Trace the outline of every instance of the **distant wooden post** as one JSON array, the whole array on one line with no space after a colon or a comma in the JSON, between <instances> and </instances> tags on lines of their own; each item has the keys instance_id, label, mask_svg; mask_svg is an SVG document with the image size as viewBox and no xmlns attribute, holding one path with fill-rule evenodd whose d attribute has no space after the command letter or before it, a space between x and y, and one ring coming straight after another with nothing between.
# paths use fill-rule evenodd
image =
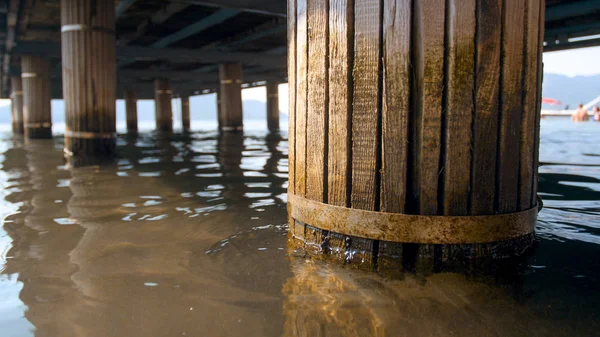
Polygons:
<instances>
[{"instance_id":1,"label":"distant wooden post","mask_svg":"<svg viewBox=\"0 0 600 337\"><path fill-rule=\"evenodd\" d=\"M137 103L137 99L136 95L134 91L129 89L125 89L124 95L126 114L127 131L130 133L136 133L138 130L138 124Z\"/></svg>"},{"instance_id":2,"label":"distant wooden post","mask_svg":"<svg viewBox=\"0 0 600 337\"><path fill-rule=\"evenodd\" d=\"M223 124L223 116L221 112L221 91L219 87L216 92L216 100L217 114L218 128L220 131Z\"/></svg>"},{"instance_id":3,"label":"distant wooden post","mask_svg":"<svg viewBox=\"0 0 600 337\"><path fill-rule=\"evenodd\" d=\"M219 112L221 124L219 128L223 131L237 131L243 129L243 123L242 100L241 94L242 72L242 66L238 63L226 63L219 66L220 88L220 108Z\"/></svg>"},{"instance_id":4,"label":"distant wooden post","mask_svg":"<svg viewBox=\"0 0 600 337\"><path fill-rule=\"evenodd\" d=\"M48 60L40 57L27 55L21 57L23 96L23 111L24 131L25 137L33 139L36 138L52 138L51 117L51 99L50 76L50 64Z\"/></svg>"},{"instance_id":5,"label":"distant wooden post","mask_svg":"<svg viewBox=\"0 0 600 337\"><path fill-rule=\"evenodd\" d=\"M266 85L267 99L267 123L268 129L272 131L279 129L279 108L278 87L278 83L273 81L268 81Z\"/></svg>"},{"instance_id":6,"label":"distant wooden post","mask_svg":"<svg viewBox=\"0 0 600 337\"><path fill-rule=\"evenodd\" d=\"M115 153L116 115L116 64L115 19L114 3L110 1L72 0L61 0L61 25L63 88L63 94L66 115L65 152L73 165L91 163L113 157Z\"/></svg>"},{"instance_id":7,"label":"distant wooden post","mask_svg":"<svg viewBox=\"0 0 600 337\"><path fill-rule=\"evenodd\" d=\"M188 132L190 129L190 109L189 96L182 96L181 99L181 112L182 128L184 132Z\"/></svg>"},{"instance_id":8,"label":"distant wooden post","mask_svg":"<svg viewBox=\"0 0 600 337\"><path fill-rule=\"evenodd\" d=\"M155 106L156 128L161 131L168 132L172 132L173 129L172 124L173 124L172 117L172 92L171 88L170 83L167 79L155 79Z\"/></svg>"},{"instance_id":9,"label":"distant wooden post","mask_svg":"<svg viewBox=\"0 0 600 337\"><path fill-rule=\"evenodd\" d=\"M11 76L11 95L10 93L11 103L12 127L13 133L18 134L24 134L23 119L23 96L22 81L21 76Z\"/></svg>"},{"instance_id":10,"label":"distant wooden post","mask_svg":"<svg viewBox=\"0 0 600 337\"><path fill-rule=\"evenodd\" d=\"M290 175L289 192L291 233L311 247L333 247L365 252L372 258L402 254L402 242L420 244L440 261L457 251L464 256L475 252L509 250L513 253L531 242L538 206L536 195L540 100L540 82L544 0L520 1L428 0L401 1L291 0L288 4L290 119ZM461 244L471 244L468 253Z\"/></svg>"}]
</instances>

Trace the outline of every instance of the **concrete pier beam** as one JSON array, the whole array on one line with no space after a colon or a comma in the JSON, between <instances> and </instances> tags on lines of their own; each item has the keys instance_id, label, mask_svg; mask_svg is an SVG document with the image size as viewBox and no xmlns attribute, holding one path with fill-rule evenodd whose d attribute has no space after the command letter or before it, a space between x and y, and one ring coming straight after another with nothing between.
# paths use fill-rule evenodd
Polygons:
<instances>
[{"instance_id":1,"label":"concrete pier beam","mask_svg":"<svg viewBox=\"0 0 600 337\"><path fill-rule=\"evenodd\" d=\"M127 132L130 133L137 133L138 129L138 122L137 103L137 99L136 95L134 91L130 89L125 89L124 94L125 108L126 112L126 116Z\"/></svg>"},{"instance_id":2,"label":"concrete pier beam","mask_svg":"<svg viewBox=\"0 0 600 337\"><path fill-rule=\"evenodd\" d=\"M267 105L267 126L270 131L279 130L279 106L278 87L278 83L274 81L268 81L266 85Z\"/></svg>"},{"instance_id":3,"label":"concrete pier beam","mask_svg":"<svg viewBox=\"0 0 600 337\"><path fill-rule=\"evenodd\" d=\"M14 134L24 134L23 117L23 97L22 80L21 76L11 76L11 94L10 92L11 104L12 130Z\"/></svg>"},{"instance_id":4,"label":"concrete pier beam","mask_svg":"<svg viewBox=\"0 0 600 337\"><path fill-rule=\"evenodd\" d=\"M63 94L66 115L65 152L72 165L77 166L112 158L115 154L116 117L116 64L115 19L114 3L110 1L76 0L61 0L61 26Z\"/></svg>"},{"instance_id":5,"label":"concrete pier beam","mask_svg":"<svg viewBox=\"0 0 600 337\"><path fill-rule=\"evenodd\" d=\"M172 132L173 128L172 105L172 91L171 86L169 80L165 79L156 79L154 83L155 83L155 107L156 129L160 131L167 132Z\"/></svg>"},{"instance_id":6,"label":"concrete pier beam","mask_svg":"<svg viewBox=\"0 0 600 337\"><path fill-rule=\"evenodd\" d=\"M23 90L23 110L24 132L26 138L34 139L37 138L52 138L51 110L50 63L47 59L35 56L25 55L21 57L21 67L22 71L21 75Z\"/></svg>"},{"instance_id":7,"label":"concrete pier beam","mask_svg":"<svg viewBox=\"0 0 600 337\"><path fill-rule=\"evenodd\" d=\"M348 250L361 261L373 261L385 257L432 256L436 262L447 261L449 257L482 255L507 256L519 253L531 241L538 209L536 194L543 29L544 0L521 1L431 0L400 1L290 0L288 6L290 117L290 174L289 193L291 234L308 247L336 253Z\"/></svg>"},{"instance_id":8,"label":"concrete pier beam","mask_svg":"<svg viewBox=\"0 0 600 337\"><path fill-rule=\"evenodd\" d=\"M242 78L242 65L238 63L224 63L219 66L220 87L218 100L220 101L219 118L221 131L239 131L243 129L243 114L241 88Z\"/></svg>"},{"instance_id":9,"label":"concrete pier beam","mask_svg":"<svg viewBox=\"0 0 600 337\"><path fill-rule=\"evenodd\" d=\"M182 128L184 132L189 132L190 130L190 107L189 96L183 96L179 99L181 99L181 114Z\"/></svg>"}]
</instances>

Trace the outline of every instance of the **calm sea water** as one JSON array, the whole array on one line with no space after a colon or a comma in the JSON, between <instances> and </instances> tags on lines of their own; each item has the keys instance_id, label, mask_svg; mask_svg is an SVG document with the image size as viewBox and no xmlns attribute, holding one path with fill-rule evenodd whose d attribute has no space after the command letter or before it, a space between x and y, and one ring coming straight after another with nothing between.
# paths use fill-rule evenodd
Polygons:
<instances>
[{"instance_id":1,"label":"calm sea water","mask_svg":"<svg viewBox=\"0 0 600 337\"><path fill-rule=\"evenodd\" d=\"M546 202L537 226L538 248L521 271L507 279L500 274L484 279L446 272L425 276L407 274L395 279L306 258L288 248L286 220L287 132L269 134L259 125L247 125L244 135L219 135L210 123L198 122L192 125L198 131L188 136L176 135L168 139L148 132L136 138L118 137L119 159L115 165L68 170L63 164L61 136L53 140L23 142L5 131L0 134L0 337L48 336L263 336L600 336L600 123L573 124L567 119L544 119L542 123L540 194Z\"/></svg>"}]
</instances>

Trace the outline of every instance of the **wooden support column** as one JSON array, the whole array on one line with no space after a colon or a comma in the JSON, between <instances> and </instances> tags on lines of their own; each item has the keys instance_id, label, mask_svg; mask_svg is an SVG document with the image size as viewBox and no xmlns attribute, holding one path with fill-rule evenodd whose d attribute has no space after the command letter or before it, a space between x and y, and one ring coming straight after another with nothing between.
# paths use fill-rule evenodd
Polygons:
<instances>
[{"instance_id":1,"label":"wooden support column","mask_svg":"<svg viewBox=\"0 0 600 337\"><path fill-rule=\"evenodd\" d=\"M23 119L23 97L22 80L21 76L11 76L11 93L10 95L11 101L12 129L14 134L24 134Z\"/></svg>"},{"instance_id":2,"label":"wooden support column","mask_svg":"<svg viewBox=\"0 0 600 337\"><path fill-rule=\"evenodd\" d=\"M52 138L51 119L51 104L50 71L50 64L48 60L35 56L22 56L21 59L23 94L23 111L24 133L27 138Z\"/></svg>"},{"instance_id":3,"label":"wooden support column","mask_svg":"<svg viewBox=\"0 0 600 337\"><path fill-rule=\"evenodd\" d=\"M171 88L170 83L167 79L155 79L155 107L156 129L160 131L168 132L172 132L173 128L172 111L172 92Z\"/></svg>"},{"instance_id":4,"label":"wooden support column","mask_svg":"<svg viewBox=\"0 0 600 337\"><path fill-rule=\"evenodd\" d=\"M267 99L267 123L268 129L272 131L279 129L279 108L278 87L278 83L273 81L268 81L266 85Z\"/></svg>"},{"instance_id":5,"label":"wooden support column","mask_svg":"<svg viewBox=\"0 0 600 337\"><path fill-rule=\"evenodd\" d=\"M471 0L289 0L288 5L290 120L290 187L289 192L290 232L307 247L344 257L364 254L359 261L377 262L380 267L388 256L402 257L406 265L413 265L418 256L431 257L435 264L456 257L476 257L480 255L511 256L530 245L538 207L536 194L541 60L545 1Z\"/></svg>"},{"instance_id":6,"label":"wooden support column","mask_svg":"<svg viewBox=\"0 0 600 337\"><path fill-rule=\"evenodd\" d=\"M138 130L138 123L137 102L137 98L134 91L125 88L124 95L126 114L127 131L130 133L136 133Z\"/></svg>"},{"instance_id":7,"label":"wooden support column","mask_svg":"<svg viewBox=\"0 0 600 337\"><path fill-rule=\"evenodd\" d=\"M242 100L241 92L242 74L242 66L238 63L227 63L219 65L220 89L220 107L219 111L220 129L222 131L238 131L243 129L243 123Z\"/></svg>"},{"instance_id":8,"label":"wooden support column","mask_svg":"<svg viewBox=\"0 0 600 337\"><path fill-rule=\"evenodd\" d=\"M190 109L189 96L183 96L179 99L181 99L181 112L182 128L184 132L188 132L190 129Z\"/></svg>"},{"instance_id":9,"label":"wooden support column","mask_svg":"<svg viewBox=\"0 0 600 337\"><path fill-rule=\"evenodd\" d=\"M63 94L66 116L65 153L73 166L84 165L112 158L115 154L116 114L116 55L115 32L115 10L113 1L73 0L61 0L61 25L63 88Z\"/></svg>"}]
</instances>

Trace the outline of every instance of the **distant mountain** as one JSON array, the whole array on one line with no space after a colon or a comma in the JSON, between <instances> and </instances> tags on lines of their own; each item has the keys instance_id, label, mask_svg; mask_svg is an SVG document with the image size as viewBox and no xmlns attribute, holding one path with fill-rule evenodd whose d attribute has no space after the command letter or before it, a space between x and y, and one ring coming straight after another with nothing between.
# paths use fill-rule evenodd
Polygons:
<instances>
[{"instance_id":1,"label":"distant mountain","mask_svg":"<svg viewBox=\"0 0 600 337\"><path fill-rule=\"evenodd\" d=\"M570 109L576 108L578 104L585 104L600 95L600 75L570 77L561 75L545 73L542 87L543 93L543 97L552 98L561 101L561 105L555 106L543 104L543 109L554 109L558 110L563 109L568 105Z\"/></svg>"},{"instance_id":2,"label":"distant mountain","mask_svg":"<svg viewBox=\"0 0 600 337\"><path fill-rule=\"evenodd\" d=\"M217 116L216 102L214 95L204 95L200 96L194 96L190 98L191 111L190 112L192 120L216 120ZM266 103L255 100L243 100L243 112L245 120L266 120ZM138 121L151 121L155 119L154 102L151 100L138 100ZM64 122L64 102L61 100L52 100L52 123L60 123ZM0 106L0 124L11 123L11 115L10 106ZM117 120L121 121L125 119L125 109L124 102L120 100L117 103ZM180 120L180 106L176 100L173 106L174 119ZM284 121L287 120L287 114L280 113L280 119Z\"/></svg>"}]
</instances>

